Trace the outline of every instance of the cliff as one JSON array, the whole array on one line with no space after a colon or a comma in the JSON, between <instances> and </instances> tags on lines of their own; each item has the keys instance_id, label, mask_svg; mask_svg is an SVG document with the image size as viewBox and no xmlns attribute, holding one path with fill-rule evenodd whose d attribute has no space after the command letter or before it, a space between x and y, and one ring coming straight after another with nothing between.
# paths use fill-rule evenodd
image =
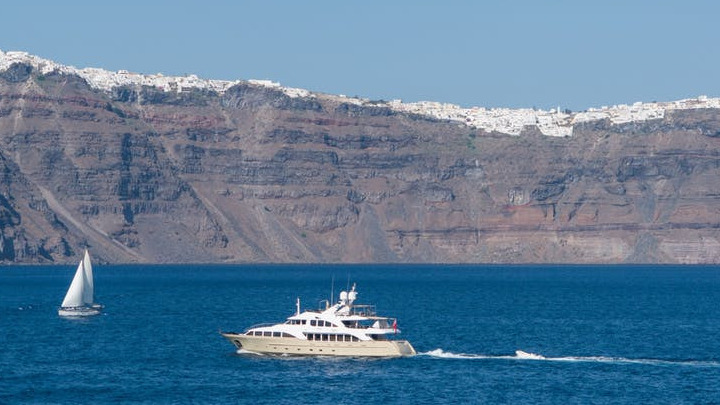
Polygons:
<instances>
[{"instance_id":1,"label":"cliff","mask_svg":"<svg viewBox=\"0 0 720 405\"><path fill-rule=\"evenodd\" d=\"M0 259L5 263L75 263L83 247L89 247L97 261L151 263L219 262L367 262L598 263L716 263L720 261L720 103L714 98L605 108L578 113L555 111L463 109L448 105L361 100L284 88L273 83L249 81L204 81L193 76L176 78L64 67L24 54L0 53Z\"/></svg>"}]
</instances>

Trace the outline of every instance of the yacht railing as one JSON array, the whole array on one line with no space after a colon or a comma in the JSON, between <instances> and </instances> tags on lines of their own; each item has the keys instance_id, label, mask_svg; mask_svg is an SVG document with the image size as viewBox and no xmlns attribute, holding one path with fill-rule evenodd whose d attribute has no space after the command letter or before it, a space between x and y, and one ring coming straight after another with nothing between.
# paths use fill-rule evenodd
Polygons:
<instances>
[{"instance_id":1,"label":"yacht railing","mask_svg":"<svg viewBox=\"0 0 720 405\"><path fill-rule=\"evenodd\" d=\"M273 323L263 323L261 324L257 324L249 327L245 330L246 332L252 329L263 327L267 327L277 325Z\"/></svg>"},{"instance_id":2,"label":"yacht railing","mask_svg":"<svg viewBox=\"0 0 720 405\"><path fill-rule=\"evenodd\" d=\"M352 305L350 312L351 315L366 316L376 316L376 310L375 305L366 305L362 304L360 305Z\"/></svg>"}]
</instances>

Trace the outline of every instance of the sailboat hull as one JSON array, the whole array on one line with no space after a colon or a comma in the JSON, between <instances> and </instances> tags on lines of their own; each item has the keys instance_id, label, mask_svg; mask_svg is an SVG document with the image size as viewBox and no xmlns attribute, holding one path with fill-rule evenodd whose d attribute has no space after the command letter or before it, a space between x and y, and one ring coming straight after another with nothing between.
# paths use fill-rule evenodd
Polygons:
<instances>
[{"instance_id":1,"label":"sailboat hull","mask_svg":"<svg viewBox=\"0 0 720 405\"><path fill-rule=\"evenodd\" d=\"M101 313L99 309L94 307L61 307L58 311L59 316L70 317L82 317L98 315Z\"/></svg>"}]
</instances>

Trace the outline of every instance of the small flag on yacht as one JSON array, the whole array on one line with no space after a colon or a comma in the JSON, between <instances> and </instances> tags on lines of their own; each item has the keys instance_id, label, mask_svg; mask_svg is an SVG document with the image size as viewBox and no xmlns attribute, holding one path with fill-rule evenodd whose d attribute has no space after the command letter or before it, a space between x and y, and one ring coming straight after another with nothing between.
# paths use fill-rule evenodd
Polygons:
<instances>
[{"instance_id":1,"label":"small flag on yacht","mask_svg":"<svg viewBox=\"0 0 720 405\"><path fill-rule=\"evenodd\" d=\"M393 328L395 333L397 333L397 322L395 318L393 321Z\"/></svg>"}]
</instances>

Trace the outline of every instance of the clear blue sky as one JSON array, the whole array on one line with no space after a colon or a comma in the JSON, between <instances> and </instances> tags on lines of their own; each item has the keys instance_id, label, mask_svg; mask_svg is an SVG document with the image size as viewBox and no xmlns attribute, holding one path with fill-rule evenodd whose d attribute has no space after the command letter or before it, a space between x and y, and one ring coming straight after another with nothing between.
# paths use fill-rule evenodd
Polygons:
<instances>
[{"instance_id":1,"label":"clear blue sky","mask_svg":"<svg viewBox=\"0 0 720 405\"><path fill-rule=\"evenodd\" d=\"M456 103L462 106L568 108L574 110L639 101L666 101L703 95L720 97L720 2L695 0L673 1L561 1L519 0L475 1L370 0L242 1L37 1L9 1L0 6L0 50L21 50L68 65L171 75L195 74L212 79L269 79L287 85L322 92L379 99L428 100Z\"/></svg>"}]
</instances>

